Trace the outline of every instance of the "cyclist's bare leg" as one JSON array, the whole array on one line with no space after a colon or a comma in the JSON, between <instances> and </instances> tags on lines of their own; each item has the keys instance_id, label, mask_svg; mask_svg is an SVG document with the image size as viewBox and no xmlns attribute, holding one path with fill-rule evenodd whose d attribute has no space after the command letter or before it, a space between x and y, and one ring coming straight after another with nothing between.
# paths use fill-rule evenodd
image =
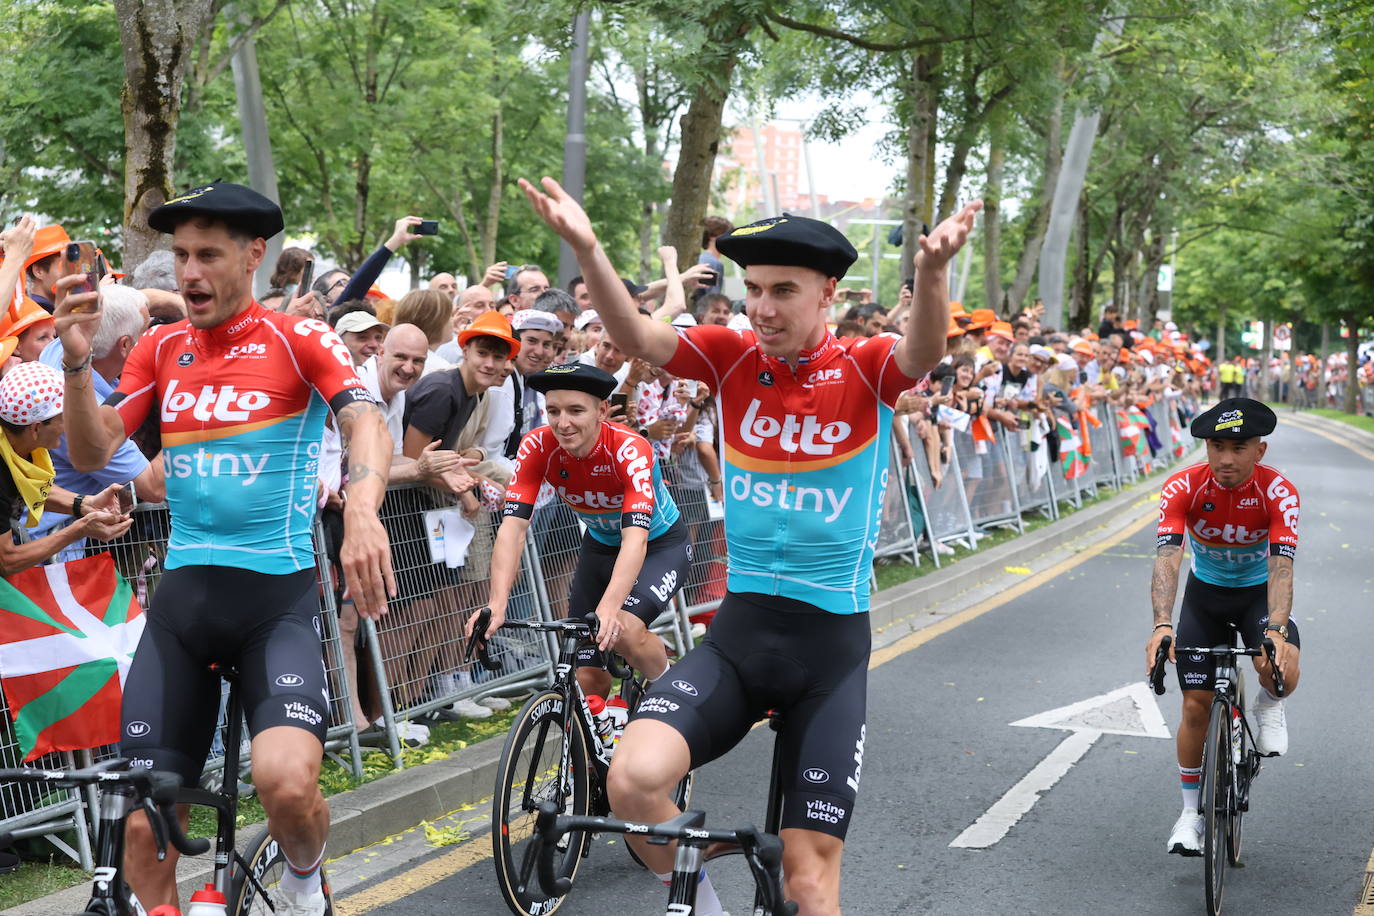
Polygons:
<instances>
[{"instance_id":1,"label":"cyclist's bare leg","mask_svg":"<svg viewBox=\"0 0 1374 916\"><path fill-rule=\"evenodd\" d=\"M176 867L180 853L172 846L168 844L166 860L157 862L157 849L153 834L145 813L136 810L126 818L123 875L140 904L147 910L162 905L179 906L176 879ZM184 829L189 824L189 806L179 805L178 815Z\"/></svg>"},{"instance_id":2,"label":"cyclist's bare leg","mask_svg":"<svg viewBox=\"0 0 1374 916\"><path fill-rule=\"evenodd\" d=\"M588 665L576 668L577 679L585 696L590 696L594 694L601 696L604 700L608 696L612 686L612 677L606 669Z\"/></svg>"},{"instance_id":3,"label":"cyclist's bare leg","mask_svg":"<svg viewBox=\"0 0 1374 916\"><path fill-rule=\"evenodd\" d=\"M781 831L784 847L785 896L799 904L798 916L839 916L840 869L844 845L842 840L831 835L805 829L789 828Z\"/></svg>"},{"instance_id":4,"label":"cyclist's bare leg","mask_svg":"<svg viewBox=\"0 0 1374 916\"><path fill-rule=\"evenodd\" d=\"M613 812L617 817L633 821L657 823L674 818L680 812L669 797L672 790L690 769L691 755L686 741L677 730L660 721L638 719L629 724L617 749L608 775L607 786ZM661 874L672 871L676 844L653 845L638 837L626 836L636 853L653 872Z\"/></svg>"},{"instance_id":5,"label":"cyclist's bare leg","mask_svg":"<svg viewBox=\"0 0 1374 916\"><path fill-rule=\"evenodd\" d=\"M263 730L252 740L252 769L254 782L268 816L269 829L290 863L303 868L316 862L324 848L329 826L329 812L318 784L323 747L314 734L288 725Z\"/></svg>"},{"instance_id":6,"label":"cyclist's bare leg","mask_svg":"<svg viewBox=\"0 0 1374 916\"><path fill-rule=\"evenodd\" d=\"M1296 690L1300 676L1300 668L1299 663L1300 649L1291 646L1287 651L1287 657L1282 666L1285 693L1285 697L1289 696ZM1267 658L1262 655L1253 658L1254 667L1259 677L1262 686L1273 695L1274 689L1272 675Z\"/></svg>"},{"instance_id":7,"label":"cyclist's bare leg","mask_svg":"<svg viewBox=\"0 0 1374 916\"><path fill-rule=\"evenodd\" d=\"M653 680L662 676L668 665L666 649L663 640L649 630L641 619L625 611L619 613L621 635L612 645L612 649L619 654L647 680Z\"/></svg>"},{"instance_id":8,"label":"cyclist's bare leg","mask_svg":"<svg viewBox=\"0 0 1374 916\"><path fill-rule=\"evenodd\" d=\"M1179 766L1192 769L1201 766L1213 692L1209 690L1183 690L1182 715L1176 739Z\"/></svg>"}]
</instances>

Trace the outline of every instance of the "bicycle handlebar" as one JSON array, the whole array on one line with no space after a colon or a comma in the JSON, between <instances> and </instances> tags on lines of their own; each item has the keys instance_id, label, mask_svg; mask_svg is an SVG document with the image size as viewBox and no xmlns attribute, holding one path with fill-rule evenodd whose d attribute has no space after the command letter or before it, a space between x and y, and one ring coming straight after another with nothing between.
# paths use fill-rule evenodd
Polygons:
<instances>
[{"instance_id":1,"label":"bicycle handlebar","mask_svg":"<svg viewBox=\"0 0 1374 916\"><path fill-rule=\"evenodd\" d=\"M762 897L765 912L774 916L794 916L799 906L785 899L781 879L783 843L779 837L760 831L751 824L732 830L715 830L697 826L704 816L699 812L690 811L662 824L630 822L605 817L560 815L557 803L547 800L540 803L534 832L532 856L537 858L539 884L544 893L561 898L571 889L571 881L555 873L554 860L559 840L568 832L587 831L653 837L666 841L673 840L687 841L705 846L710 843L737 843L745 856Z\"/></svg>"},{"instance_id":2,"label":"bicycle handlebar","mask_svg":"<svg viewBox=\"0 0 1374 916\"><path fill-rule=\"evenodd\" d=\"M73 770L42 770L30 768L16 768L0 769L0 782L15 782L43 784L56 788L75 788L91 785L106 787L125 787L132 790L134 805L147 813L159 847L159 859L164 857L167 840L182 853L188 855L202 855L210 849L212 843L206 838L192 839L185 835L175 811L182 780L176 773L143 769L121 770L117 768L129 764L126 758L114 758L83 769Z\"/></svg>"},{"instance_id":3,"label":"bicycle handlebar","mask_svg":"<svg viewBox=\"0 0 1374 916\"><path fill-rule=\"evenodd\" d=\"M507 620L502 624L502 628L518 628L541 632L557 633L561 635L596 641L599 634L599 620L594 614L583 618L566 618L549 622L537 620ZM619 664L608 651L606 659L607 670L613 677L623 679L631 675L628 666ZM479 625L489 620L489 616L485 618L479 618ZM489 615L489 609L483 609L483 613Z\"/></svg>"},{"instance_id":4,"label":"bicycle handlebar","mask_svg":"<svg viewBox=\"0 0 1374 916\"><path fill-rule=\"evenodd\" d=\"M468 643L466 655L470 661L475 655L480 665L485 669L491 671L499 671L502 667L502 662L490 658L486 633L489 626L492 613L490 607L484 607L478 613L476 621L472 628L472 635Z\"/></svg>"},{"instance_id":5,"label":"bicycle handlebar","mask_svg":"<svg viewBox=\"0 0 1374 916\"><path fill-rule=\"evenodd\" d=\"M1175 647L1175 654L1209 655L1215 657L1233 658L1243 656L1257 657L1263 655L1271 666L1276 697L1282 698L1286 692L1282 673L1276 661L1275 647L1271 639L1266 637L1259 648L1241 648L1223 645L1211 647ZM1161 639L1149 677L1149 683L1157 695L1165 694L1164 677L1169 648L1172 643L1172 637L1167 635Z\"/></svg>"}]
</instances>

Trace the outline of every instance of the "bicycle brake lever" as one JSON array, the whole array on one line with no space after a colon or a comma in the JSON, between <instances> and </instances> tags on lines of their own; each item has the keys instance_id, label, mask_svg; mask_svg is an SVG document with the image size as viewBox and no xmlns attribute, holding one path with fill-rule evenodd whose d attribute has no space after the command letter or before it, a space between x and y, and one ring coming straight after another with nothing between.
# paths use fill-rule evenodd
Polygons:
<instances>
[{"instance_id":1,"label":"bicycle brake lever","mask_svg":"<svg viewBox=\"0 0 1374 916\"><path fill-rule=\"evenodd\" d=\"M1261 643L1271 667L1275 693L1278 698L1284 698L1285 688L1283 677L1277 662L1275 645L1271 639L1266 637Z\"/></svg>"},{"instance_id":2,"label":"bicycle brake lever","mask_svg":"<svg viewBox=\"0 0 1374 916\"><path fill-rule=\"evenodd\" d=\"M1156 695L1163 695L1165 692L1164 679L1166 671L1166 662L1173 637L1165 635L1157 649L1154 664L1151 670L1148 681Z\"/></svg>"},{"instance_id":3,"label":"bicycle brake lever","mask_svg":"<svg viewBox=\"0 0 1374 916\"><path fill-rule=\"evenodd\" d=\"M167 852L167 829L160 812L154 802L150 798L144 797L139 804L149 822L154 837L157 850L157 859L160 863L165 860Z\"/></svg>"},{"instance_id":4,"label":"bicycle brake lever","mask_svg":"<svg viewBox=\"0 0 1374 916\"><path fill-rule=\"evenodd\" d=\"M484 607L479 611L472 629L472 635L469 640L466 654L469 661L475 657L479 664L485 669L491 671L499 671L502 667L502 663L491 658L488 651L488 643L486 632L489 627L492 613L490 607Z\"/></svg>"}]
</instances>

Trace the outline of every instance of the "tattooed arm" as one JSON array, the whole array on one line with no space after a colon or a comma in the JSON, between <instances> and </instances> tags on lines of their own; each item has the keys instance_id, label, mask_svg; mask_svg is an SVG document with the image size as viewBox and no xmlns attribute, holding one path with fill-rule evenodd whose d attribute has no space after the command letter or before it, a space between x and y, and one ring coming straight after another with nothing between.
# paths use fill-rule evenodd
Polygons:
<instances>
[{"instance_id":1,"label":"tattooed arm","mask_svg":"<svg viewBox=\"0 0 1374 916\"><path fill-rule=\"evenodd\" d=\"M1269 623L1275 625L1287 625L1291 614L1293 595L1293 561L1291 557L1271 555L1268 559L1268 601Z\"/></svg>"},{"instance_id":2,"label":"tattooed arm","mask_svg":"<svg viewBox=\"0 0 1374 916\"><path fill-rule=\"evenodd\" d=\"M386 612L386 597L397 592L391 565L389 539L379 517L379 511L385 494L392 455L392 443L381 408L372 401L354 400L338 410L336 418L347 449L349 474L344 512L345 533L340 555L346 586L362 617L377 619Z\"/></svg>"},{"instance_id":3,"label":"tattooed arm","mask_svg":"<svg viewBox=\"0 0 1374 916\"><path fill-rule=\"evenodd\" d=\"M1151 598L1154 626L1146 650L1146 671L1148 676L1163 636L1173 635L1172 618L1183 554L1182 545L1163 544L1158 547L1151 583ZM1174 648L1172 643L1169 650L1169 660L1174 661Z\"/></svg>"}]
</instances>

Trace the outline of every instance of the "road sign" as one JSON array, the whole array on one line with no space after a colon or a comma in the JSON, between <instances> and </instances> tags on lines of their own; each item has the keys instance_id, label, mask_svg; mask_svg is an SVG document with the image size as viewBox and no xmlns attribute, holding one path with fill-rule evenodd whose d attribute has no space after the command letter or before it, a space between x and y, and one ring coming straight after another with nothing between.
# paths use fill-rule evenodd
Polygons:
<instances>
[{"instance_id":1,"label":"road sign","mask_svg":"<svg viewBox=\"0 0 1374 916\"><path fill-rule=\"evenodd\" d=\"M1052 788L1087 752L1102 734L1169 739L1170 734L1151 690L1141 681L1107 693L1010 723L1014 727L1067 729L1072 733L949 845L958 848L987 848L999 842L1034 805L1042 793Z\"/></svg>"}]
</instances>

